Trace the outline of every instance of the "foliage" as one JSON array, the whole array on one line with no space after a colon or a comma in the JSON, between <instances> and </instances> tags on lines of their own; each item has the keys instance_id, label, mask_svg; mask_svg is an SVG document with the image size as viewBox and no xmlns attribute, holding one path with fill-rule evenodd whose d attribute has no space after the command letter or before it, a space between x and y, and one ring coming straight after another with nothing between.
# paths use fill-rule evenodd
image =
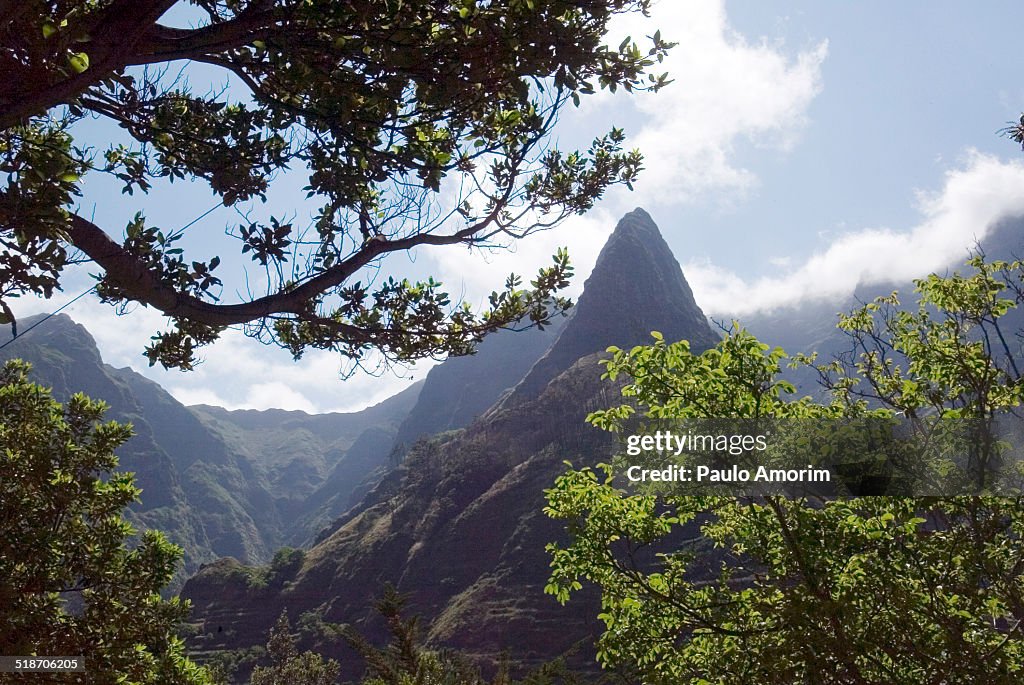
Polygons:
<instances>
[{"instance_id":1,"label":"foliage","mask_svg":"<svg viewBox=\"0 0 1024 685\"><path fill-rule=\"evenodd\" d=\"M1019 497L985 497L820 499L775 497L746 498L629 492L618 486L613 465L569 471L548 492L547 514L566 521L572 538L568 545L551 544L552 574L546 590L564 603L586 580L602 587L604 632L598 645L602 664L631 667L645 683L785 684L1017 683L1024 675L1024 547L1024 508ZM934 429L927 417L972 418L983 432L971 436L977 460L998 459L997 416L1021 404L1021 381L1002 321L1022 303L1021 263L987 262L981 256L970 261L971 274L917 280L918 307L903 310L895 293L865 305L838 321L851 343L851 353L827 363L800 356L794 364L814 364L832 398L826 405L795 396L794 388L780 379L785 352L764 345L742 330L732 330L715 349L693 356L685 342L668 344L659 338L653 346L615 351L605 363L609 379L625 375L627 404L593 413L589 421L603 428L620 431L639 413L650 420L701 417L838 417L901 414L922 432Z\"/></svg>"},{"instance_id":2,"label":"foliage","mask_svg":"<svg viewBox=\"0 0 1024 685\"><path fill-rule=\"evenodd\" d=\"M611 358L603 362L607 370L601 377L614 382L622 375L631 379L622 389L622 395L648 407L648 415L653 419L699 417L741 418L764 416L802 418L829 416L831 410L814 403L810 398L793 399L795 387L779 377L786 354L781 348L771 349L743 329L732 332L714 347L698 355L692 353L687 340L667 344L660 333L652 332L656 344L625 350L610 346ZM637 411L631 401L618 406L593 412L587 420L595 426L615 432L622 431L622 422Z\"/></svg>"},{"instance_id":3,"label":"foliage","mask_svg":"<svg viewBox=\"0 0 1024 685\"><path fill-rule=\"evenodd\" d=\"M249 588L257 590L265 590L269 588L280 590L287 581L292 580L301 566L306 553L302 550L289 547L278 549L269 565L259 566L245 566L232 570L242 577Z\"/></svg>"},{"instance_id":4,"label":"foliage","mask_svg":"<svg viewBox=\"0 0 1024 685\"><path fill-rule=\"evenodd\" d=\"M291 635L289 622L286 613L282 612L274 628L271 629L267 647L272 662L272 666L257 666L253 671L249 685L331 685L337 682L340 672L340 666L336 661L323 659L320 655L307 651L299 654L295 638Z\"/></svg>"},{"instance_id":5,"label":"foliage","mask_svg":"<svg viewBox=\"0 0 1024 685\"><path fill-rule=\"evenodd\" d=\"M522 681L512 680L507 662L500 663L494 676L490 679L484 678L477 667L463 655L449 650L434 651L424 648L418 638L418 617L406 618L403 614L407 599L388 584L375 606L386 623L391 636L391 642L383 648L378 648L348 624L339 628L340 636L366 661L366 673L361 685L428 685L434 683L454 685L578 685L584 681L568 670L562 661L556 660L543 665L525 675Z\"/></svg>"},{"instance_id":6,"label":"foliage","mask_svg":"<svg viewBox=\"0 0 1024 685\"><path fill-rule=\"evenodd\" d=\"M830 391L838 404L847 409L869 403L906 418L925 441L942 426L930 417L964 422L973 427L969 435L970 473L980 491L989 487L991 476L999 471L1001 445L997 439L999 418L1019 406L1024 398L1024 384L1017 361L1021 356L1020 340L1002 322L1024 302L1024 262L986 261L981 253L969 259L970 274L934 275L915 281L918 300L916 308L903 308L897 294L879 298L846 315L841 315L838 325L852 343L850 352L829 363L816 365L822 385ZM814 363L814 358L799 357L799 363Z\"/></svg>"},{"instance_id":7,"label":"foliage","mask_svg":"<svg viewBox=\"0 0 1024 685\"><path fill-rule=\"evenodd\" d=\"M1022 146L1024 150L1024 114L1022 114L1018 120L1018 121L1010 123L1004 128L1000 130L1001 134L1009 138Z\"/></svg>"},{"instance_id":8,"label":"foliage","mask_svg":"<svg viewBox=\"0 0 1024 685\"><path fill-rule=\"evenodd\" d=\"M211 678L215 683L223 682L230 683L237 682L237 675L240 671L251 673L255 665L266 660L267 652L265 645L255 645L245 648L226 650L220 650L204 655L204 665L211 674Z\"/></svg>"},{"instance_id":9,"label":"foliage","mask_svg":"<svg viewBox=\"0 0 1024 685\"><path fill-rule=\"evenodd\" d=\"M90 682L177 683L207 683L206 672L185 658L182 641L175 635L175 626L187 615L188 605L176 599L163 601L158 592L171 580L182 553L157 531L147 531L132 550L125 542L136 533L122 516L124 508L139 498L131 474L113 472L118 463L113 451L131 435L131 427L113 422L99 423L106 406L77 393L63 406L52 398L49 391L27 381L28 364L11 360L0 373L0 553L0 653L10 655L80 655L86 658Z\"/></svg>"},{"instance_id":10,"label":"foliage","mask_svg":"<svg viewBox=\"0 0 1024 685\"><path fill-rule=\"evenodd\" d=\"M292 578L301 566L305 557L305 550L288 547L284 547L275 552L270 565L271 583L276 582L279 578L282 582L286 579Z\"/></svg>"},{"instance_id":11,"label":"foliage","mask_svg":"<svg viewBox=\"0 0 1024 685\"><path fill-rule=\"evenodd\" d=\"M388 584L376 606L377 610L384 619L391 634L391 642L383 648L376 647L351 626L343 626L341 634L345 641L366 661L366 675L362 681L363 685L419 685L429 683L450 683L454 685L484 685L484 681L472 664L460 656L451 652L437 653L422 648L418 642L418 617L406 618L402 615L406 599ZM494 685L509 684L507 671L503 668L493 681Z\"/></svg>"},{"instance_id":12,"label":"foliage","mask_svg":"<svg viewBox=\"0 0 1024 685\"><path fill-rule=\"evenodd\" d=\"M525 320L542 325L570 304L558 295L571 271L564 251L527 286L512 276L481 313L451 301L438 282L393 278L374 287L358 279L393 254L422 246L488 246L554 226L569 215L585 212L612 184L632 185L642 165L638 151L623 151L624 132L614 127L583 152L561 152L547 141L563 107L598 89L658 90L668 78L648 73L670 46L656 32L647 51L628 38L614 49L602 44L609 22L618 14L647 11L649 0L354 0L76 0L68 2L28 0L5 9L0 35L0 169L7 183L0 191L0 317L13 321L9 300L27 292L48 297L60 286L62 272L80 251L101 268L98 294L111 303L141 302L168 315L174 326L156 335L146 352L151 362L188 370L197 347L212 342L226 326L245 324L248 334L284 347L297 357L307 348L333 349L357 361L374 349L390 361L469 352L484 333ZM87 175L105 172L119 180L125 193L146 192L158 181L204 181L223 204L247 213L251 200L265 200L273 178L288 168L307 175L306 193L320 205L310 225L302 227L279 215L230 227L243 264L247 256L265 273L266 291L237 303L221 303L221 256L185 256L180 231L154 225L137 213L119 244L73 206ZM123 132L118 140L80 141L80 122L91 116L115 123ZM237 87L201 93L188 87L189 77L204 78L191 64L230 78ZM183 10L189 29L160 22L169 10Z\"/></svg>"}]
</instances>

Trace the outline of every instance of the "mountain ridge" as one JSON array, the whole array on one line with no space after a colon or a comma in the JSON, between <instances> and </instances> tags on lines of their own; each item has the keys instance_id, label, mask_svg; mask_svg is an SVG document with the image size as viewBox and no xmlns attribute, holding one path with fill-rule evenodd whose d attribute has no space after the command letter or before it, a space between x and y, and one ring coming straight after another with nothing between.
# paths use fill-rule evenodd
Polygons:
<instances>
[{"instance_id":1,"label":"mountain ridge","mask_svg":"<svg viewBox=\"0 0 1024 685\"><path fill-rule=\"evenodd\" d=\"M141 502L129 508L128 516L138 527L160 529L185 550L185 565L169 589L174 591L203 564L228 555L249 563L266 563L277 548L296 539L311 539L337 512L301 519L287 504L290 493L249 450L245 442L216 429L209 417L181 404L156 383L128 368L119 369L104 363L94 340L85 328L65 314L57 314L11 342L7 335L0 342L10 342L0 353L0 359L20 357L33 364L31 379L53 388L54 396L61 402L80 391L111 406L106 418L134 424L135 435L118 450L121 471L135 472L137 485L142 489ZM393 432L415 398L418 386L366 410L367 414L342 415L348 431L345 438L315 446L336 465L345 461L347 450L364 430L379 428ZM314 424L337 421L337 416L305 417ZM22 320L23 329L44 320L41 315ZM359 474L360 482L378 464L364 464ZM295 532L289 529L304 522L312 530ZM302 417L288 415L294 421ZM387 460L386 452L378 460Z\"/></svg>"},{"instance_id":2,"label":"mountain ridge","mask_svg":"<svg viewBox=\"0 0 1024 685\"><path fill-rule=\"evenodd\" d=\"M614 345L625 348L650 342L650 331L659 330L668 340L689 339L694 350L701 351L716 344L719 338L707 324L707 319L696 302L679 264L650 215L639 206L622 217L603 247L568 320L549 350L534 365L503 402L518 402L537 395L549 381L581 358Z\"/></svg>"},{"instance_id":3,"label":"mountain ridge","mask_svg":"<svg viewBox=\"0 0 1024 685\"><path fill-rule=\"evenodd\" d=\"M573 651L581 642L590 645L599 631L597 594L585 593L566 610L543 593L548 565L545 543L564 538L563 526L543 515L544 491L564 469L563 459L593 463L608 458L615 446L614 437L585 423L587 413L619 401L617 387L602 379L601 352L609 345L648 342L651 329L690 339L698 352L718 340L693 298L679 266L650 217L640 209L621 221L590 275L577 307L543 357L522 373L537 387L525 392L522 381L468 426L415 443L398 469L381 479L365 498L321 534L298 567L281 577L273 589L244 585L245 572L224 562L207 567L188 582L182 594L196 606L196 635L190 644L201 652L260 644L282 609L295 621L314 616L320 621L354 623L372 637L383 638L386 632L368 605L388 582L409 595L414 609L431 623L427 638L434 647L453 647L492 666L506 646L516 666L538 665L558 655L572 653L577 666L592 666L592 648ZM324 636L307 638L308 645L351 664L354 658L345 645ZM346 670L345 677L356 677L359 672Z\"/></svg>"}]
</instances>

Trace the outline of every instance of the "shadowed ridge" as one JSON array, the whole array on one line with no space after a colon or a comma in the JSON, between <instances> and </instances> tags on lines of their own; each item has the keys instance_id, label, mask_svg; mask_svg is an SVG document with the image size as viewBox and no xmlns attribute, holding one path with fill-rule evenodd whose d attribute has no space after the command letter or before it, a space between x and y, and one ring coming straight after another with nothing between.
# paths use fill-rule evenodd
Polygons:
<instances>
[{"instance_id":1,"label":"shadowed ridge","mask_svg":"<svg viewBox=\"0 0 1024 685\"><path fill-rule=\"evenodd\" d=\"M703 351L719 340L698 305L678 263L650 215L640 207L622 217L604 246L565 327L547 352L498 406L507 406L535 397L554 378L581 358L604 350L609 346L630 347L651 342L650 331L660 330L668 341L688 339L695 351Z\"/></svg>"}]
</instances>

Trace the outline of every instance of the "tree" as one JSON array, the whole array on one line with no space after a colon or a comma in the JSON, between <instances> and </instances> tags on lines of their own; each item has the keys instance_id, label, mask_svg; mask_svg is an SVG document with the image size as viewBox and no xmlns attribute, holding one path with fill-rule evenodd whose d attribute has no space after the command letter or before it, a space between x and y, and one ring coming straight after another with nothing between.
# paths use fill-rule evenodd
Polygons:
<instances>
[{"instance_id":1,"label":"tree","mask_svg":"<svg viewBox=\"0 0 1024 685\"><path fill-rule=\"evenodd\" d=\"M551 544L552 572L547 591L564 603L586 580L602 587L604 631L598 646L603 664L630 666L648 683L823 684L1017 683L1024 673L1024 550L1024 508L1020 497L979 496L830 498L740 497L623 489L616 478L616 464L568 471L548 493L547 514L566 521L572 538L567 546ZM981 493L995 482L988 477L1008 446L997 439L999 422L1021 404L1024 388L1003 322L1022 304L1022 262L988 262L977 256L968 275L934 276L917 281L918 306L904 309L895 293L865 305L838 321L851 342L851 353L827 363L800 356L793 363L814 365L831 396L827 404L795 396L795 389L779 377L786 354L761 343L744 330L732 330L717 347L695 356L684 342L611 351L606 377L625 376L627 404L591 414L591 424L621 431L637 412L656 420L691 417L810 417L824 419L867 415L905 417L912 439L930 440L946 421L968 420L969 473Z\"/></svg>"},{"instance_id":2,"label":"tree","mask_svg":"<svg viewBox=\"0 0 1024 685\"><path fill-rule=\"evenodd\" d=\"M133 549L125 544L135 532L122 515L124 508L139 498L130 474L113 472L118 462L113 451L131 436L131 427L113 422L99 423L106 406L76 393L64 407L52 398L48 390L27 381L28 364L10 360L0 371L0 536L0 651L4 655L84 656L88 682L187 683L209 683L206 672L185 657L183 643L175 634L175 626L188 615L188 605L176 599L163 600L158 593L171 579L183 553L156 531L146 531Z\"/></svg>"},{"instance_id":3,"label":"tree","mask_svg":"<svg viewBox=\"0 0 1024 685\"><path fill-rule=\"evenodd\" d=\"M424 648L419 641L419 617L406 618L403 614L407 599L388 583L384 588L381 598L375 604L375 608L385 622L391 637L390 642L383 648L376 647L365 637L349 625L341 626L340 634L344 641L362 657L366 665L366 673L361 682L365 685L409 685L413 683L426 683L441 682L456 685L512 685L506 668L502 667L491 683L483 679L468 659L450 651L435 653Z\"/></svg>"},{"instance_id":4,"label":"tree","mask_svg":"<svg viewBox=\"0 0 1024 685\"><path fill-rule=\"evenodd\" d=\"M269 637L267 648L273 664L267 667L256 666L251 676L250 685L331 685L337 682L340 672L340 667L337 661L324 658L310 651L299 654L295 638L291 635L289 622L286 613L282 612Z\"/></svg>"},{"instance_id":5,"label":"tree","mask_svg":"<svg viewBox=\"0 0 1024 685\"><path fill-rule=\"evenodd\" d=\"M378 648L350 625L343 625L336 629L345 642L363 658L366 664L366 674L360 682L364 685L416 685L432 683L446 683L450 685L579 685L585 681L566 667L562 658L547 662L533 669L520 680L513 680L509 672L509 664L503 659L498 665L492 678L485 678L470 658L458 652L447 649L436 651L426 648L419 637L419 618L414 616L407 619L404 615L407 599L391 585L386 585L381 597L374 606L385 621L390 635L390 642L383 648Z\"/></svg>"},{"instance_id":6,"label":"tree","mask_svg":"<svg viewBox=\"0 0 1024 685\"><path fill-rule=\"evenodd\" d=\"M622 151L623 131L614 128L583 153L547 148L547 138L564 106L600 88L658 90L668 79L646 73L671 47L655 32L649 52L627 39L614 50L601 44L610 19L625 12L646 12L650 0L356 0L144 0L0 2L0 169L7 176L0 198L0 311L12 322L8 300L26 292L49 297L80 253L103 270L96 288L105 302L154 306L174 323L146 349L150 362L188 370L196 347L213 341L226 326L245 325L247 333L301 355L308 348L333 349L355 360L376 349L389 361L468 352L485 333L527 319L539 325L570 304L558 295L572 269L564 252L527 287L511 277L483 312L452 304L439 283L389 279L374 290L358 276L394 254L422 246L486 246L551 227L573 213L584 213L611 184L632 184L641 168L640 153ZM146 192L157 179L205 181L225 206L264 198L274 176L290 167L308 176L307 194L321 205L310 226L297 226L280 215L230 228L242 251L266 271L266 289L234 304L218 300L220 256L187 258L177 243L182 233L151 224L138 213L118 243L74 206L85 173L113 174L127 193ZM238 87L198 94L173 77L182 59L229 76ZM100 117L120 125L124 138L90 147L75 140L86 117ZM160 21L170 9L188 4L195 28L179 28Z\"/></svg>"}]
</instances>

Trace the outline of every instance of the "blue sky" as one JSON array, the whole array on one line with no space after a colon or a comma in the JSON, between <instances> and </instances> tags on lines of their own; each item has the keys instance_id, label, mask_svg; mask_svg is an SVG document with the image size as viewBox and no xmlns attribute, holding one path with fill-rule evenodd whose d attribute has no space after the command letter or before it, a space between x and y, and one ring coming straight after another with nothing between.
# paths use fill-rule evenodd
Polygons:
<instances>
[{"instance_id":1,"label":"blue sky","mask_svg":"<svg viewBox=\"0 0 1024 685\"><path fill-rule=\"evenodd\" d=\"M1014 74L1018 67L1011 3L898 2L789 2L783 14L773 3L728 3L732 28L754 41L758 35L783 43L788 54L827 39L827 56L820 62L820 91L806 109L807 122L787 155L741 143L736 150L736 165L752 169L759 179L757 191L726 214L706 213L707 207L692 205L684 219L709 228L711 234L745 233L744 248L730 252L710 241L701 246L715 262L736 270L758 262L758 255L776 253L796 259L822 247L839 232L881 225L903 230L919 220L914 191L939 191L949 170L959 168L969 147L1010 160L1020 156L1014 145L994 133L1024 109L1024 85Z\"/></svg>"},{"instance_id":2,"label":"blue sky","mask_svg":"<svg viewBox=\"0 0 1024 685\"><path fill-rule=\"evenodd\" d=\"M474 303L499 285L494 274L534 272L559 245L568 245L577 267L577 291L619 215L638 205L648 209L668 240L706 313L725 315L780 308L811 297L840 298L860 282L910 278L958 261L972 242L1002 217L1024 214L1024 152L995 132L1024 111L1014 19L1020 8L1009 2L717 2L713 0L662 0L649 20L632 19L614 28L615 36L661 33L680 43L666 64L676 81L656 96L598 95L563 117L557 136L561 147L582 146L612 125L623 126L648 159L636 192L614 191L586 216L520 243L512 251L483 254L449 248L396 257L388 266L396 273L433 274ZM339 360L328 354L311 354L296 364L281 350L265 348L233 331L204 353L207 362L189 375L148 368L140 352L163 319L146 309L118 319L108 308L86 298L66 310L94 334L108 363L136 368L187 403L206 402L233 407L350 410L378 401L425 374L427 367L338 380ZM162 228L182 226L216 203L204 187L178 183L132 199L101 178L87 177L82 207L116 235L140 208ZM241 220L235 209L219 208L188 231L189 246L202 258L221 253L227 269L238 262L222 247L224 226ZM280 178L266 206L251 209L305 218L299 174ZM68 278L65 294L48 302L23 301L16 310L21 314L51 310L90 285L84 273Z\"/></svg>"}]
</instances>

